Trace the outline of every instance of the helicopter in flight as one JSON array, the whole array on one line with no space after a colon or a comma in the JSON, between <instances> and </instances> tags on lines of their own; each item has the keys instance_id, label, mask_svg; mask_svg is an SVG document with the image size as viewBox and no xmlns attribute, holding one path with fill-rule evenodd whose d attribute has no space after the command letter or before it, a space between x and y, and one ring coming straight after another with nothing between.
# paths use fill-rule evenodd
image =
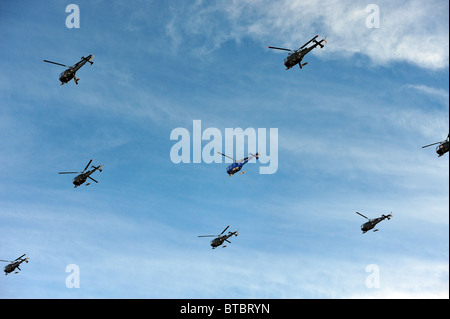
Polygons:
<instances>
[{"instance_id":1,"label":"helicopter in flight","mask_svg":"<svg viewBox=\"0 0 450 319\"><path fill-rule=\"evenodd\" d=\"M230 232L230 231L225 235L221 235L231 226L227 226L219 235L207 235L197 236L200 237L216 237L211 242L212 249L214 249L217 247L222 245L225 241L229 243L232 243L227 239L233 236L238 236L239 232L239 231ZM222 248L228 247L225 245Z\"/></svg>"},{"instance_id":2,"label":"helicopter in flight","mask_svg":"<svg viewBox=\"0 0 450 319\"><path fill-rule=\"evenodd\" d=\"M450 133L449 133L446 140L444 141L438 142L421 147L424 148L438 144L440 145L436 147L436 152L438 155L439 158L449 151L450 147Z\"/></svg>"},{"instance_id":3,"label":"helicopter in flight","mask_svg":"<svg viewBox=\"0 0 450 319\"><path fill-rule=\"evenodd\" d=\"M322 49L325 46L321 43L327 43L326 37L319 41L316 40L318 36L317 35L314 37L298 49L294 50L276 47L269 46L268 48L272 49L281 50L292 52L286 57L284 61L284 65L286 66L286 70L290 69L298 63L301 70L309 62L301 63L306 54L307 54L319 45ZM315 43L309 47L306 46L313 41Z\"/></svg>"},{"instance_id":4,"label":"helicopter in flight","mask_svg":"<svg viewBox=\"0 0 450 319\"><path fill-rule=\"evenodd\" d=\"M358 212L355 213L369 220L365 223L361 225L361 229L363 232L363 234L372 229L379 223L385 219L387 218L389 220L393 217L392 212L388 215L384 215L384 214L380 217L374 219L370 219ZM375 232L379 230L377 229L372 230Z\"/></svg>"},{"instance_id":5,"label":"helicopter in flight","mask_svg":"<svg viewBox=\"0 0 450 319\"><path fill-rule=\"evenodd\" d=\"M27 254L23 254L23 255L19 257L13 261L1 260L0 261L4 262L8 262L9 264L4 267L4 269L5 275L6 275L14 271L15 275L16 274L21 270L19 266L20 266L20 264L24 262L28 263L29 258L22 258Z\"/></svg>"},{"instance_id":6,"label":"helicopter in flight","mask_svg":"<svg viewBox=\"0 0 450 319\"><path fill-rule=\"evenodd\" d=\"M98 166L92 166L93 169L91 170L86 171L93 160L91 159L86 166L82 172L60 172L57 174L79 174L73 180L73 184L75 185L74 189L75 188L85 183L88 178L92 180L97 183L99 182L89 176L97 170L101 171L102 172L103 163ZM86 186L90 185L90 183L87 183Z\"/></svg>"},{"instance_id":7,"label":"helicopter in flight","mask_svg":"<svg viewBox=\"0 0 450 319\"><path fill-rule=\"evenodd\" d=\"M78 86L78 82L80 79L76 77L76 73L82 66L88 62L92 65L93 64L92 60L94 59L94 55L91 54L87 57L81 57L81 60L72 66L69 66L62 64L46 60L43 60L43 62L51 63L54 64L69 68L60 74L59 79L61 81L61 85L62 85L69 82L69 81L73 79Z\"/></svg>"},{"instance_id":8,"label":"helicopter in flight","mask_svg":"<svg viewBox=\"0 0 450 319\"><path fill-rule=\"evenodd\" d=\"M238 161L222 153L218 152L216 153L220 154L225 157L229 158L233 160L233 163L227 167L226 171L227 171L229 177L240 171L245 164L252 159L256 158L258 161L260 153L258 153L254 154L250 153L250 156L246 157L245 158ZM241 174L243 174L247 171L242 171Z\"/></svg>"}]
</instances>

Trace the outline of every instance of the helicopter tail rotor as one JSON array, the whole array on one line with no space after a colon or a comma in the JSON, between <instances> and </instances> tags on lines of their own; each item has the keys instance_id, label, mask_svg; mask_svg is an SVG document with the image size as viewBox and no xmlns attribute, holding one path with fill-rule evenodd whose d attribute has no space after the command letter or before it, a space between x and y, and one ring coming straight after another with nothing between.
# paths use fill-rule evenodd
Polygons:
<instances>
[{"instance_id":1,"label":"helicopter tail rotor","mask_svg":"<svg viewBox=\"0 0 450 319\"><path fill-rule=\"evenodd\" d=\"M86 61L90 63L92 66L93 62L92 62L94 59L94 55L90 54L92 55L90 55L87 57L82 56L81 59L82 61Z\"/></svg>"},{"instance_id":2,"label":"helicopter tail rotor","mask_svg":"<svg viewBox=\"0 0 450 319\"><path fill-rule=\"evenodd\" d=\"M260 155L261 155L258 151L256 154L250 153L251 157L250 160L252 158L256 158L258 160Z\"/></svg>"}]
</instances>

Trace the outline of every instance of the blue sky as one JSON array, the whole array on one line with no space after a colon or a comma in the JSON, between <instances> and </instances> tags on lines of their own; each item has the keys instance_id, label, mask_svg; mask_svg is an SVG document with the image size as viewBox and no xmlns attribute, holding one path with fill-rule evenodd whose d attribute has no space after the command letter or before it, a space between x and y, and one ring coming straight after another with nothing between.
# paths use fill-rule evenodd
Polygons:
<instances>
[{"instance_id":1,"label":"blue sky","mask_svg":"<svg viewBox=\"0 0 450 319\"><path fill-rule=\"evenodd\" d=\"M14 259L26 252L31 259L18 275L0 276L0 298L449 298L449 155L438 158L433 148L420 149L424 145L445 139L449 131L448 1L376 1L380 11L380 29L368 29L365 24L369 1L107 1L21 1L0 3L1 74L0 141L0 259ZM278 129L278 171L272 175L259 174L259 163L246 164L246 174L227 178L226 163L174 164L170 157L172 130L181 127L192 132L193 120L201 120L202 128L274 128ZM286 71L282 63L286 53L266 48L270 45L296 49L316 34L329 38L324 49L316 49L306 57L307 66ZM86 65L77 74L80 82L59 86L58 76L63 68L41 62L45 59L71 65L90 53L95 55L94 66ZM59 171L81 170L92 157L94 166L103 163L105 169L92 175L99 183L74 189L69 175L57 175ZM226 249L211 250L208 239L197 235L220 233L227 225L241 232ZM361 234L362 219L355 211L374 218L392 211L394 218L379 225L380 232ZM80 7L80 29L67 29L65 7L72 2ZM74 263L80 267L80 288L66 288L66 266ZM367 265L379 266L380 288L367 288Z\"/></svg>"}]
</instances>

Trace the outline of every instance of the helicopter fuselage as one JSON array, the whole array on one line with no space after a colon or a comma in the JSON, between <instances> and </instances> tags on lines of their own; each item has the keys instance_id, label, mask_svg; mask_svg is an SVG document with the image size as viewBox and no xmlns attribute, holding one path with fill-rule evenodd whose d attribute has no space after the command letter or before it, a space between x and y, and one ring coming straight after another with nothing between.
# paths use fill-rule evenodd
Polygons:
<instances>
[{"instance_id":1,"label":"helicopter fuselage","mask_svg":"<svg viewBox=\"0 0 450 319\"><path fill-rule=\"evenodd\" d=\"M229 232L227 235L219 236L211 241L211 245L213 249L220 246L229 238L234 235L237 236L237 232Z\"/></svg>"},{"instance_id":2,"label":"helicopter fuselage","mask_svg":"<svg viewBox=\"0 0 450 319\"><path fill-rule=\"evenodd\" d=\"M4 271L6 275L7 274L13 272L16 268L17 266L18 268L18 264L16 263L12 263L14 264L10 264L4 267Z\"/></svg>"},{"instance_id":3,"label":"helicopter fuselage","mask_svg":"<svg viewBox=\"0 0 450 319\"><path fill-rule=\"evenodd\" d=\"M88 171L90 172L83 173L77 176L73 179L73 184L77 187L81 185L86 182L86 181L89 176L93 171Z\"/></svg>"},{"instance_id":4,"label":"helicopter fuselage","mask_svg":"<svg viewBox=\"0 0 450 319\"><path fill-rule=\"evenodd\" d=\"M92 64L92 63L94 63L89 60L94 56L90 55L87 57L82 57L82 60L74 65L70 67L60 74L59 79L61 81L61 85L67 83L73 79L75 79L75 81L78 85L77 80L79 80L75 78L76 74L77 71L88 62Z\"/></svg>"},{"instance_id":5,"label":"helicopter fuselage","mask_svg":"<svg viewBox=\"0 0 450 319\"><path fill-rule=\"evenodd\" d=\"M251 153L249 154L251 155L246 157L241 160L237 161L235 159L228 156L222 153L218 152L216 153L218 153L233 160L233 163L227 166L226 170L229 175L228 176L230 177L240 171L244 165L254 158L259 159L260 153L253 154ZM241 173L242 174L246 173L245 172L245 171Z\"/></svg>"},{"instance_id":6,"label":"helicopter fuselage","mask_svg":"<svg viewBox=\"0 0 450 319\"><path fill-rule=\"evenodd\" d=\"M285 59L284 62L284 64L288 70L298 64L300 64L306 54L310 52L313 48L312 46L311 48L307 48L300 51L297 51L288 55Z\"/></svg>"},{"instance_id":7,"label":"helicopter fuselage","mask_svg":"<svg viewBox=\"0 0 450 319\"><path fill-rule=\"evenodd\" d=\"M12 262L4 267L4 269L5 275L6 275L16 270L16 269L21 270L19 267L22 262L24 262L28 263L28 258L27 258Z\"/></svg>"},{"instance_id":8,"label":"helicopter fuselage","mask_svg":"<svg viewBox=\"0 0 450 319\"><path fill-rule=\"evenodd\" d=\"M311 51L318 46L319 46L323 47L322 43L323 39L321 42L317 42L313 45L307 48L301 49L294 52L290 54L286 57L284 61L284 65L286 66L287 70L298 64L299 64L300 68L302 67L301 61L302 61L306 54L307 54Z\"/></svg>"},{"instance_id":9,"label":"helicopter fuselage","mask_svg":"<svg viewBox=\"0 0 450 319\"><path fill-rule=\"evenodd\" d=\"M445 153L449 152L450 147L450 143L449 141L445 141L436 148L436 152L439 156L439 157L444 155Z\"/></svg>"},{"instance_id":10,"label":"helicopter fuselage","mask_svg":"<svg viewBox=\"0 0 450 319\"><path fill-rule=\"evenodd\" d=\"M75 75L76 71L71 67L70 68L66 70L60 74L59 79L61 82L62 83L66 83L73 79Z\"/></svg>"},{"instance_id":11,"label":"helicopter fuselage","mask_svg":"<svg viewBox=\"0 0 450 319\"><path fill-rule=\"evenodd\" d=\"M76 176L73 180L73 184L75 185L75 188L81 185L86 182L87 179L91 177L89 176L96 171L98 168L101 172L101 168L100 166L98 167L92 166L95 168L91 170L80 174Z\"/></svg>"},{"instance_id":12,"label":"helicopter fuselage","mask_svg":"<svg viewBox=\"0 0 450 319\"><path fill-rule=\"evenodd\" d=\"M361 229L363 232L364 233L374 228L375 228L376 225L385 219L389 219L392 217L389 215L382 215L382 217L377 218L373 219L369 219L369 221L361 225Z\"/></svg>"},{"instance_id":13,"label":"helicopter fuselage","mask_svg":"<svg viewBox=\"0 0 450 319\"><path fill-rule=\"evenodd\" d=\"M230 176L231 176L238 172L242 169L243 165L247 163L248 162L248 158L247 158L242 162L238 162L232 163L232 164L228 166L226 170L229 175Z\"/></svg>"}]
</instances>

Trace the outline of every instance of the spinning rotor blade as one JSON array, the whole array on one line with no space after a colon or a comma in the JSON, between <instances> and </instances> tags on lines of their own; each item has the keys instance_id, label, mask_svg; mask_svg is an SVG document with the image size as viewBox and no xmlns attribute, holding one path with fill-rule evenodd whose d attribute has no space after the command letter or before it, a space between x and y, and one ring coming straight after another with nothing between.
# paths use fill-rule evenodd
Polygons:
<instances>
[{"instance_id":1,"label":"spinning rotor blade","mask_svg":"<svg viewBox=\"0 0 450 319\"><path fill-rule=\"evenodd\" d=\"M289 49L282 48L269 46L268 48L273 49L282 50L286 51L295 52L293 50Z\"/></svg>"},{"instance_id":2,"label":"spinning rotor blade","mask_svg":"<svg viewBox=\"0 0 450 319\"><path fill-rule=\"evenodd\" d=\"M217 237L217 235L200 235L202 236L197 236L200 237Z\"/></svg>"},{"instance_id":3,"label":"spinning rotor blade","mask_svg":"<svg viewBox=\"0 0 450 319\"><path fill-rule=\"evenodd\" d=\"M46 60L43 60L43 62L45 62L58 65L65 67L69 67L68 68L70 67L63 64L58 63Z\"/></svg>"},{"instance_id":4,"label":"spinning rotor blade","mask_svg":"<svg viewBox=\"0 0 450 319\"><path fill-rule=\"evenodd\" d=\"M89 166L92 161L92 159L91 159L84 169L83 172L87 170L85 169L88 169Z\"/></svg>"},{"instance_id":5,"label":"spinning rotor blade","mask_svg":"<svg viewBox=\"0 0 450 319\"><path fill-rule=\"evenodd\" d=\"M221 235L230 227L228 226L219 234Z\"/></svg>"},{"instance_id":6,"label":"spinning rotor blade","mask_svg":"<svg viewBox=\"0 0 450 319\"><path fill-rule=\"evenodd\" d=\"M27 254L23 254L23 255L15 259L15 261L20 259L26 255Z\"/></svg>"},{"instance_id":7,"label":"spinning rotor blade","mask_svg":"<svg viewBox=\"0 0 450 319\"><path fill-rule=\"evenodd\" d=\"M4 260L0 260L2 262L6 262L10 263L11 261Z\"/></svg>"},{"instance_id":8,"label":"spinning rotor blade","mask_svg":"<svg viewBox=\"0 0 450 319\"><path fill-rule=\"evenodd\" d=\"M99 182L97 181L91 177L89 175L88 178L92 180L97 183Z\"/></svg>"},{"instance_id":9,"label":"spinning rotor blade","mask_svg":"<svg viewBox=\"0 0 450 319\"><path fill-rule=\"evenodd\" d=\"M367 218L367 217L363 215L358 212L356 212L357 214L369 220L369 218Z\"/></svg>"},{"instance_id":10,"label":"spinning rotor blade","mask_svg":"<svg viewBox=\"0 0 450 319\"><path fill-rule=\"evenodd\" d=\"M439 144L444 142L438 142L431 144L421 147L424 148L438 144Z\"/></svg>"},{"instance_id":11,"label":"spinning rotor blade","mask_svg":"<svg viewBox=\"0 0 450 319\"><path fill-rule=\"evenodd\" d=\"M237 163L240 163L246 161L244 160L248 160L249 157L246 157L238 161L234 161Z\"/></svg>"},{"instance_id":12,"label":"spinning rotor blade","mask_svg":"<svg viewBox=\"0 0 450 319\"><path fill-rule=\"evenodd\" d=\"M228 156L222 153L218 152L217 153L222 155L223 156L231 159L235 162L237 161L235 159Z\"/></svg>"},{"instance_id":13,"label":"spinning rotor blade","mask_svg":"<svg viewBox=\"0 0 450 319\"><path fill-rule=\"evenodd\" d=\"M77 174L80 172L60 172L57 174Z\"/></svg>"},{"instance_id":14,"label":"spinning rotor blade","mask_svg":"<svg viewBox=\"0 0 450 319\"><path fill-rule=\"evenodd\" d=\"M301 49L308 45L308 44L314 40L319 36L317 35L314 37L302 46L299 48Z\"/></svg>"}]
</instances>

